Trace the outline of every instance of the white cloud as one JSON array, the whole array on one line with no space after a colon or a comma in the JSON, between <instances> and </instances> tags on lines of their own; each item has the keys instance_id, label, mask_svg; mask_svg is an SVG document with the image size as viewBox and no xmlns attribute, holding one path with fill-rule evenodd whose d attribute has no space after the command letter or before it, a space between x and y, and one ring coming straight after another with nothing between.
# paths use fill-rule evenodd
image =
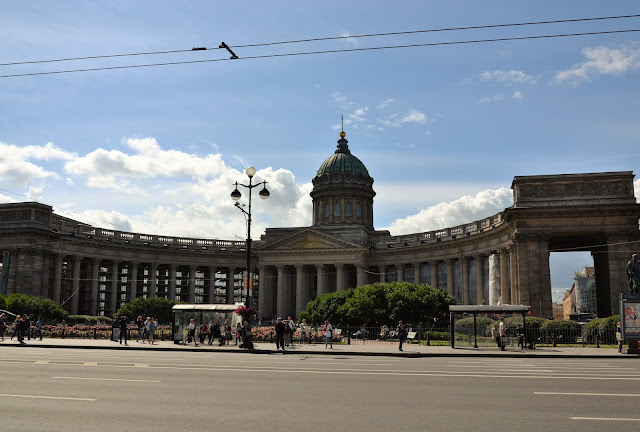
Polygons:
<instances>
[{"instance_id":1,"label":"white cloud","mask_svg":"<svg viewBox=\"0 0 640 432\"><path fill-rule=\"evenodd\" d=\"M508 71L498 70L493 71L488 71L480 74L480 79L484 81L494 81L503 83L518 84L536 84L537 80L534 76L529 75L521 71L514 70Z\"/></svg>"},{"instance_id":2,"label":"white cloud","mask_svg":"<svg viewBox=\"0 0 640 432\"><path fill-rule=\"evenodd\" d=\"M349 36L351 36L349 32L343 32L341 36L348 46L355 47L359 46L359 41L355 38Z\"/></svg>"},{"instance_id":3,"label":"white cloud","mask_svg":"<svg viewBox=\"0 0 640 432\"><path fill-rule=\"evenodd\" d=\"M28 191L26 195L30 200L35 201L42 201L43 188L41 187L30 186Z\"/></svg>"},{"instance_id":4,"label":"white cloud","mask_svg":"<svg viewBox=\"0 0 640 432\"><path fill-rule=\"evenodd\" d=\"M379 119L378 122L384 126L389 127L398 127L402 125L411 123L416 124L426 124L428 121L428 117L423 113L419 111L414 109L410 109L409 112L401 116L397 114L390 115L387 119Z\"/></svg>"},{"instance_id":5,"label":"white cloud","mask_svg":"<svg viewBox=\"0 0 640 432\"><path fill-rule=\"evenodd\" d=\"M331 97L333 98L334 102L338 104L341 108L346 109L350 107L353 103L349 101L347 97L343 95L339 92L335 91L331 93Z\"/></svg>"},{"instance_id":6,"label":"white cloud","mask_svg":"<svg viewBox=\"0 0 640 432\"><path fill-rule=\"evenodd\" d=\"M392 235L397 235L422 232L455 226L484 218L498 213L512 205L512 191L506 187L495 190L486 190L478 193L475 197L465 196L450 202L442 202L405 218L396 219L388 228Z\"/></svg>"},{"instance_id":7,"label":"white cloud","mask_svg":"<svg viewBox=\"0 0 640 432\"><path fill-rule=\"evenodd\" d=\"M217 175L227 169L220 154L211 154L201 157L175 150L162 150L154 138L135 139L130 138L124 143L134 151L132 155L118 150L107 150L100 148L82 157L78 157L68 162L65 166L66 171L72 174L86 177L86 184L92 187L99 187L123 190L129 187L128 179L141 179L162 177L203 178Z\"/></svg>"},{"instance_id":8,"label":"white cloud","mask_svg":"<svg viewBox=\"0 0 640 432\"><path fill-rule=\"evenodd\" d=\"M387 98L382 101L378 103L378 109L383 110L384 110L390 106L393 102L395 100L391 98Z\"/></svg>"},{"instance_id":9,"label":"white cloud","mask_svg":"<svg viewBox=\"0 0 640 432\"><path fill-rule=\"evenodd\" d=\"M513 93L512 98L514 100L519 101L524 99L524 96L521 91L517 91Z\"/></svg>"},{"instance_id":10,"label":"white cloud","mask_svg":"<svg viewBox=\"0 0 640 432\"><path fill-rule=\"evenodd\" d=\"M68 160L74 158L73 154L65 151L57 147L51 143L48 143L44 146L29 146L21 147L0 142L0 177L12 185L24 186L36 179L40 179L50 177L57 177L56 173L46 170L42 167L31 162L28 160Z\"/></svg>"},{"instance_id":11,"label":"white cloud","mask_svg":"<svg viewBox=\"0 0 640 432\"><path fill-rule=\"evenodd\" d=\"M483 104L484 103L489 103L494 102L501 101L504 99L504 95L502 94L493 94L495 95L488 96L481 99L480 99L479 103Z\"/></svg>"},{"instance_id":12,"label":"white cloud","mask_svg":"<svg viewBox=\"0 0 640 432\"><path fill-rule=\"evenodd\" d=\"M634 71L640 69L640 48L635 44L629 44L616 49L602 46L596 47L589 47L582 50L582 54L585 59L571 68L558 72L553 79L552 82L556 84L568 84L573 86L577 86L583 82L589 81L593 78L601 75L618 76L630 71Z\"/></svg>"}]
</instances>

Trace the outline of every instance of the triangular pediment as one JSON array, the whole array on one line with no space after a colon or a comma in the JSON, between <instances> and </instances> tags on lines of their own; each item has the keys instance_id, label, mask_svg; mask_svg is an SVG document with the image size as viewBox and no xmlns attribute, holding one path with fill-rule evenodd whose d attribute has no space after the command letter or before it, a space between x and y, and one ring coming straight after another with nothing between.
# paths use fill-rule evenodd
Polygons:
<instances>
[{"instance_id":1,"label":"triangular pediment","mask_svg":"<svg viewBox=\"0 0 640 432\"><path fill-rule=\"evenodd\" d=\"M257 252L268 251L285 251L306 250L304 251L317 250L356 249L363 248L364 246L339 238L339 237L315 230L311 228L303 228L291 234L272 243L265 244L255 251Z\"/></svg>"}]
</instances>

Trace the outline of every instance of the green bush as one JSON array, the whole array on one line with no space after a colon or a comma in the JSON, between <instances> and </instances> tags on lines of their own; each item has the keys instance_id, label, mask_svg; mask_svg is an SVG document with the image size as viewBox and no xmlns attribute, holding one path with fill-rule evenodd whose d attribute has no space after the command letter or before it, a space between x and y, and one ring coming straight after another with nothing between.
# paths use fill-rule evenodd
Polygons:
<instances>
[{"instance_id":1,"label":"green bush","mask_svg":"<svg viewBox=\"0 0 640 432\"><path fill-rule=\"evenodd\" d=\"M33 315L36 320L40 315L45 322L59 322L67 319L68 313L61 306L57 305L50 299L42 297L34 297L24 294L18 294L14 293L6 297L6 310L15 314L26 315Z\"/></svg>"},{"instance_id":2,"label":"green bush","mask_svg":"<svg viewBox=\"0 0 640 432\"><path fill-rule=\"evenodd\" d=\"M474 321L473 317L468 317L460 319L455 322L455 331L458 332L469 335L469 334L474 335ZM489 333L491 328L495 322L492 318L484 317L476 317L477 335L482 335L486 334L488 327Z\"/></svg>"},{"instance_id":3,"label":"green bush","mask_svg":"<svg viewBox=\"0 0 640 432\"><path fill-rule=\"evenodd\" d=\"M139 316L145 317L153 317L160 323L172 323L172 308L177 302L164 298L157 297L147 298L138 297L131 302L121 307L117 312L118 316L126 315L129 319L134 320Z\"/></svg>"},{"instance_id":4,"label":"green bush","mask_svg":"<svg viewBox=\"0 0 640 432\"><path fill-rule=\"evenodd\" d=\"M593 343L596 339L596 335L600 334L600 342L607 344L616 344L615 332L616 324L620 319L620 314L608 317L594 319L584 325L583 331L583 335L586 339L588 341Z\"/></svg>"},{"instance_id":5,"label":"green bush","mask_svg":"<svg viewBox=\"0 0 640 432\"><path fill-rule=\"evenodd\" d=\"M112 318L103 316L76 315L69 315L66 321L69 324L79 324L94 325L100 323L106 323L108 324L112 322Z\"/></svg>"}]
</instances>

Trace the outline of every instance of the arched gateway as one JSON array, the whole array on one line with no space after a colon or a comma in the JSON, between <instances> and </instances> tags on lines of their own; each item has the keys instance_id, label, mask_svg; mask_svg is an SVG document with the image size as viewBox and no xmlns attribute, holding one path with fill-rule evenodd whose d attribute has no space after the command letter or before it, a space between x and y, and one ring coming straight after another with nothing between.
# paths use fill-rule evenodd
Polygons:
<instances>
[{"instance_id":1,"label":"arched gateway","mask_svg":"<svg viewBox=\"0 0 640 432\"><path fill-rule=\"evenodd\" d=\"M268 228L260 241L255 241L253 262L259 275L253 289L261 316L296 316L310 299L325 293L379 281L408 281L446 288L462 304L531 304L534 315L553 318L548 254L552 251L590 251L594 258L598 314L604 317L618 312L618 294L627 290L625 266L632 254L640 252L639 207L634 196L632 172L518 176L513 181L514 205L493 216L446 229L399 236L373 229L373 181L363 163L351 154L343 131L336 152L322 164L313 181L313 226L300 228ZM0 249L3 259L0 289L4 295L16 292L50 297L73 313L109 315L138 296L158 296L195 303L231 303L242 300L242 273L245 261L244 242L147 235L92 227L54 214L51 207L36 203L0 204Z\"/></svg>"}]
</instances>

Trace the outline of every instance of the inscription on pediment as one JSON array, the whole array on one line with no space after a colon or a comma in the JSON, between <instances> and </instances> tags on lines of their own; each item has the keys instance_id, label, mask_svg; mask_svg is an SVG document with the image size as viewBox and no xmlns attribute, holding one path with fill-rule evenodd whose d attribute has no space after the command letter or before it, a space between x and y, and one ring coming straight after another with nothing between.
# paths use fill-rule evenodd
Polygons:
<instances>
[{"instance_id":1,"label":"inscription on pediment","mask_svg":"<svg viewBox=\"0 0 640 432\"><path fill-rule=\"evenodd\" d=\"M316 249L331 248L336 246L336 245L320 239L311 235L307 235L301 238L293 240L285 245L283 245L287 248L296 249Z\"/></svg>"}]
</instances>

